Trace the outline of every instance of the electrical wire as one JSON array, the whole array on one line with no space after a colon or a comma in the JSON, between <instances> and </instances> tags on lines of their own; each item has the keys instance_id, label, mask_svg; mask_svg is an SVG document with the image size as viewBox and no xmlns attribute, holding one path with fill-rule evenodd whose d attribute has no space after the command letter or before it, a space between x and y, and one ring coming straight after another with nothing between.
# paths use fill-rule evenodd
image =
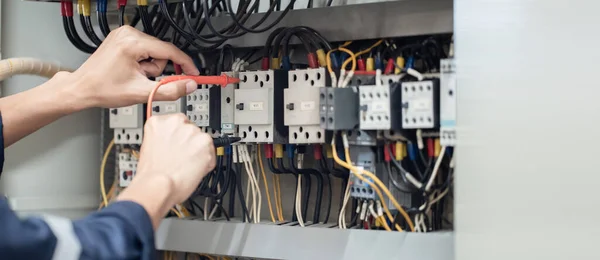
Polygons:
<instances>
[{"instance_id":1,"label":"electrical wire","mask_svg":"<svg viewBox=\"0 0 600 260\"><path fill-rule=\"evenodd\" d=\"M115 143L113 138L108 145L104 153L101 164L100 173L100 187L102 198L104 205L108 205L108 201L106 192L104 179L106 163L107 163L108 157Z\"/></svg>"},{"instance_id":2,"label":"electrical wire","mask_svg":"<svg viewBox=\"0 0 600 260\"><path fill-rule=\"evenodd\" d=\"M272 205L271 201L269 188L264 168L262 160L261 151L261 145L257 145L257 154L258 152L257 158L260 167L261 173L263 177L263 181L265 186L265 191L267 198L269 210L270 215L272 222L276 222L275 217L273 213Z\"/></svg>"},{"instance_id":3,"label":"electrical wire","mask_svg":"<svg viewBox=\"0 0 600 260\"><path fill-rule=\"evenodd\" d=\"M376 193L379 197L381 201L385 201L381 192L377 186L381 187L396 208L405 219L410 227L411 231L414 231L414 225L411 219L384 184L372 173L368 171L363 169L359 169L353 166L350 159L349 149L347 143L347 138L344 132L342 136L344 143L344 149L346 158L346 162L341 161L338 156L335 145L335 133L332 139L332 147L333 157L336 162L346 168L352 170L357 178L364 182L369 183L373 183L362 176L364 174L377 184L371 186ZM386 204L387 203L383 203L384 210L389 219L393 222L393 218ZM397 224L395 229L402 230Z\"/></svg>"}]
</instances>

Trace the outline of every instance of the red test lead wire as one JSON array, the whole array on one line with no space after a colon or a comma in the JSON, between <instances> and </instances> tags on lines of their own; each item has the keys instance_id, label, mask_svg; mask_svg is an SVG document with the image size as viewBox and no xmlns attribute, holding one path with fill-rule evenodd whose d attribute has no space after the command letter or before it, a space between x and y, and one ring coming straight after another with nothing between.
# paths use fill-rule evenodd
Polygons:
<instances>
[{"instance_id":1,"label":"red test lead wire","mask_svg":"<svg viewBox=\"0 0 600 260\"><path fill-rule=\"evenodd\" d=\"M220 85L223 87L229 84L239 83L240 79L227 76L224 74L220 76L194 76L184 75L170 76L162 78L157 84L151 92L148 99L147 105L147 109L146 114L149 119L152 115L152 102L156 93L160 86L173 82L183 80L194 80L198 85L209 84L216 85Z\"/></svg>"}]
</instances>

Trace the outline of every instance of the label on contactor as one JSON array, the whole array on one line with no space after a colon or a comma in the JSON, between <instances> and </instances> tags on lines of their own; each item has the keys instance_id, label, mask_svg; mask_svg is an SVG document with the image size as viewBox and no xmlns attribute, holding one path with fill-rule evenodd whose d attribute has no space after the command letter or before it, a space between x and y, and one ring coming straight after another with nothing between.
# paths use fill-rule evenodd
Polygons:
<instances>
[{"instance_id":1,"label":"label on contactor","mask_svg":"<svg viewBox=\"0 0 600 260\"><path fill-rule=\"evenodd\" d=\"M313 101L305 101L300 103L300 109L303 111L307 111L316 109L315 108L315 102Z\"/></svg>"},{"instance_id":2,"label":"label on contactor","mask_svg":"<svg viewBox=\"0 0 600 260\"><path fill-rule=\"evenodd\" d=\"M204 103L200 103L202 104L198 104L196 107L196 111L203 112L208 110L208 104Z\"/></svg>"},{"instance_id":3,"label":"label on contactor","mask_svg":"<svg viewBox=\"0 0 600 260\"><path fill-rule=\"evenodd\" d=\"M373 102L371 108L373 112L383 112L387 111L386 106L386 102Z\"/></svg>"},{"instance_id":4,"label":"label on contactor","mask_svg":"<svg viewBox=\"0 0 600 260\"><path fill-rule=\"evenodd\" d=\"M263 104L263 102L250 102L249 105L249 110L254 111L262 111L264 109Z\"/></svg>"},{"instance_id":5,"label":"label on contactor","mask_svg":"<svg viewBox=\"0 0 600 260\"><path fill-rule=\"evenodd\" d=\"M229 123L223 123L221 127L223 131L224 130L233 130L233 124Z\"/></svg>"}]
</instances>

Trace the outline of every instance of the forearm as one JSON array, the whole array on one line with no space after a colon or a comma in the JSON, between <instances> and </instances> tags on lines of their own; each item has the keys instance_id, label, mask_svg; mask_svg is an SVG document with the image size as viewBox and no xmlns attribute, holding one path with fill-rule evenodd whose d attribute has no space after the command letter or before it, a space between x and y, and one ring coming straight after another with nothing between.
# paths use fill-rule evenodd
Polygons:
<instances>
[{"instance_id":1,"label":"forearm","mask_svg":"<svg viewBox=\"0 0 600 260\"><path fill-rule=\"evenodd\" d=\"M44 126L53 122L63 116L79 111L86 108L86 100L85 96L77 91L77 81L71 78L72 74L64 72L58 74L50 80L39 86L17 94L5 97L0 99L0 112L2 115L4 126L3 132L4 136L4 147L7 147Z\"/></svg>"},{"instance_id":2,"label":"forearm","mask_svg":"<svg viewBox=\"0 0 600 260\"><path fill-rule=\"evenodd\" d=\"M171 199L174 185L171 179L163 175L155 175L147 177L143 176L143 173L138 172L138 177L131 183L129 187L120 194L117 200L122 201L132 201L142 206L150 217L155 230L174 203Z\"/></svg>"}]
</instances>

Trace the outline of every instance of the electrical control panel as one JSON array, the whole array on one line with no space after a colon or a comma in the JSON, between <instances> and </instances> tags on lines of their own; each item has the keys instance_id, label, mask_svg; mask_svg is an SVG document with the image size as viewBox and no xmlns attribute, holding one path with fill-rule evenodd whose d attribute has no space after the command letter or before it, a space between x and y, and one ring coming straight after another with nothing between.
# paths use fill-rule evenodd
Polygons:
<instances>
[{"instance_id":1,"label":"electrical control panel","mask_svg":"<svg viewBox=\"0 0 600 260\"><path fill-rule=\"evenodd\" d=\"M119 187L128 187L137 172L137 168L138 160L133 156L129 153L118 153L118 169Z\"/></svg>"},{"instance_id":2,"label":"electrical control panel","mask_svg":"<svg viewBox=\"0 0 600 260\"><path fill-rule=\"evenodd\" d=\"M289 84L288 88L284 90L284 103L285 107L284 114L284 124L289 127L289 143L296 144L321 143L325 142L325 135L323 130L320 126L319 103L320 88L327 86L327 80L325 68L319 68L317 69L295 70L289 72Z\"/></svg>"},{"instance_id":3,"label":"electrical control panel","mask_svg":"<svg viewBox=\"0 0 600 260\"><path fill-rule=\"evenodd\" d=\"M287 143L288 128L284 124L284 116L283 93L288 84L288 75L287 71L279 70L262 71L240 72L241 81L239 84L239 89L235 89L235 107L234 120L236 125L238 125L238 135L242 138L242 142L277 143Z\"/></svg>"},{"instance_id":4,"label":"electrical control panel","mask_svg":"<svg viewBox=\"0 0 600 260\"><path fill-rule=\"evenodd\" d=\"M152 103L152 107L153 115L163 115L179 113L184 113L185 103L185 98L180 98L180 99L173 101L153 101Z\"/></svg>"},{"instance_id":5,"label":"electrical control panel","mask_svg":"<svg viewBox=\"0 0 600 260\"><path fill-rule=\"evenodd\" d=\"M320 93L319 99L320 113L320 122L321 128L328 130L351 130L359 125L359 121L358 110L359 106L358 93L358 88L354 87L338 88L327 87L319 89Z\"/></svg>"},{"instance_id":6,"label":"electrical control panel","mask_svg":"<svg viewBox=\"0 0 600 260\"><path fill-rule=\"evenodd\" d=\"M427 79L422 81L401 82L402 93L401 98L402 106L402 127L405 129L429 129L439 127L439 79Z\"/></svg>"},{"instance_id":7,"label":"electrical control panel","mask_svg":"<svg viewBox=\"0 0 600 260\"><path fill-rule=\"evenodd\" d=\"M113 108L109 109L109 127L113 129L120 128L141 128L143 125L143 105L139 104L130 106L118 108Z\"/></svg>"},{"instance_id":8,"label":"electrical control panel","mask_svg":"<svg viewBox=\"0 0 600 260\"><path fill-rule=\"evenodd\" d=\"M443 146L454 146L456 143L456 106L457 84L455 73L455 66L454 59L443 59L441 62L441 74L440 83L441 87L440 96L440 141Z\"/></svg>"}]
</instances>

